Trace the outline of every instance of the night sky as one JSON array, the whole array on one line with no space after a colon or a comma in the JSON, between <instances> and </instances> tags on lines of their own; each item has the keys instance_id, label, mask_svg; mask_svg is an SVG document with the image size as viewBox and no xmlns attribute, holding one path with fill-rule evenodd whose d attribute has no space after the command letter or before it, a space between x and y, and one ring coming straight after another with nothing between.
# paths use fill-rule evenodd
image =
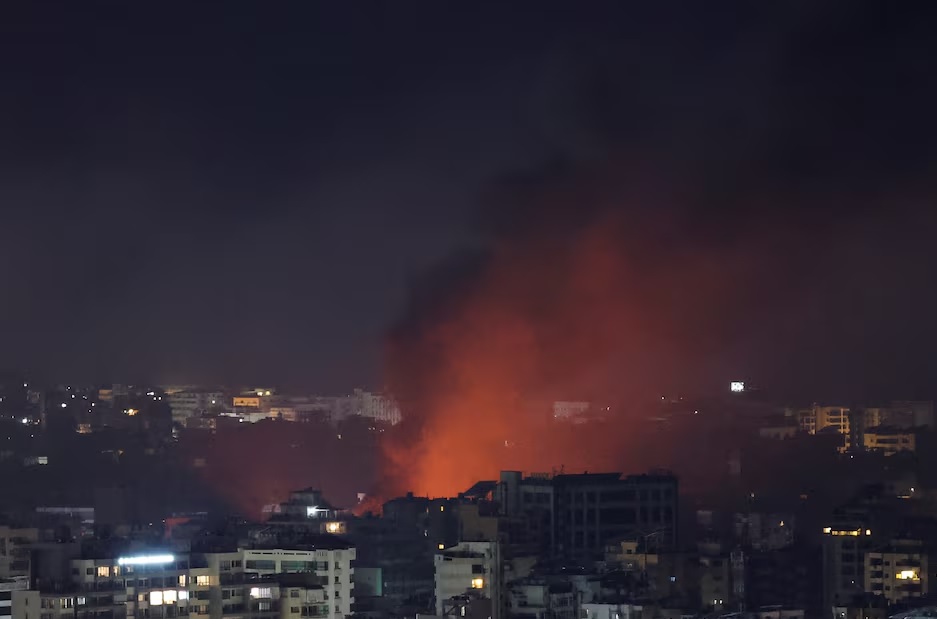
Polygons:
<instances>
[{"instance_id":1,"label":"night sky","mask_svg":"<svg viewBox=\"0 0 937 619\"><path fill-rule=\"evenodd\" d=\"M388 375L422 368L404 341L479 291L478 272L497 268L496 248L517 247L528 270L538 270L534 246L559 255L581 240L578 232L613 215L631 271L659 274L631 298L646 313L668 317L658 328L677 341L653 367L670 374L661 384L721 383L737 375L801 397L933 397L937 364L934 173L937 160L937 17L927 3L677 3L571 2L222 3L20 3L0 9L0 282L0 364L56 380L264 383L328 392L382 385ZM702 262L728 278L681 294Z\"/></svg>"}]
</instances>

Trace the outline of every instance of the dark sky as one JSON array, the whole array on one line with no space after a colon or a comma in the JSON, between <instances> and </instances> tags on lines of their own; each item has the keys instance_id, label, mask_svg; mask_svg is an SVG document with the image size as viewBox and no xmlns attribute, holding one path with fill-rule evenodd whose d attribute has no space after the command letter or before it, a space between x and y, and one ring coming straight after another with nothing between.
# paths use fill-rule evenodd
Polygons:
<instances>
[{"instance_id":1,"label":"dark sky","mask_svg":"<svg viewBox=\"0 0 937 619\"><path fill-rule=\"evenodd\" d=\"M852 363L851 371L831 372L840 383L881 375L882 391L926 392L936 370L933 186L937 110L935 16L927 4L814 3L547 2L167 3L7 3L0 13L0 282L0 364L67 380L141 380L264 382L328 391L380 384L382 349L388 327L414 312L408 293L429 271L444 279L453 255L512 237L534 219L573 225L584 209L624 209L669 230L652 259L668 261L668 244L741 249L752 236L771 241L749 248L777 283L737 301L756 303L765 295L799 300L783 319L739 326L745 336L724 345L734 363L760 357L764 381L820 385L824 369ZM437 280L424 295L450 294ZM528 198L535 195L556 191L563 199Z\"/></svg>"}]
</instances>

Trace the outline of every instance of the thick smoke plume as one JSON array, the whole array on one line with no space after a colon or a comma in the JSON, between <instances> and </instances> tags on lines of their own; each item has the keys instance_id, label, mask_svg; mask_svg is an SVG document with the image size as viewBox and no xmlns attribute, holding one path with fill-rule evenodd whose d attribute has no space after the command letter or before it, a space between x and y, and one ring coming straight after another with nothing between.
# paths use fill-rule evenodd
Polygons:
<instances>
[{"instance_id":1,"label":"thick smoke plume","mask_svg":"<svg viewBox=\"0 0 937 619\"><path fill-rule=\"evenodd\" d=\"M935 95L929 79L933 39L921 29L922 17L899 11L884 17L872 6L848 3L833 11L804 4L798 11L766 8L727 20L707 10L684 20L670 14L616 23L608 37L580 41L561 71L545 70L560 101L537 101L562 162L506 184L484 200L481 249L451 258L415 289L409 309L390 335L385 370L388 387L401 403L407 420L383 447L381 496L410 491L433 495L454 494L507 468L527 471L673 468L689 480L702 463L725 463L705 422L649 423L661 395L722 391L736 377L754 379L786 397L847 402L928 396L935 364L927 350L937 339L928 314L937 310L933 258L925 249L935 228L931 177ZM607 409L607 421L575 428L551 421L549 404L555 400L586 400Z\"/></svg>"}]
</instances>

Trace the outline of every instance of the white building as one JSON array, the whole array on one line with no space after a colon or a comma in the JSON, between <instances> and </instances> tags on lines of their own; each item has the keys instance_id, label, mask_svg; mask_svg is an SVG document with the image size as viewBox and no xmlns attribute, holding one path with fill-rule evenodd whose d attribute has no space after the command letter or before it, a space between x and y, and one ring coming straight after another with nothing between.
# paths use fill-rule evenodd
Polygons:
<instances>
[{"instance_id":1,"label":"white building","mask_svg":"<svg viewBox=\"0 0 937 619\"><path fill-rule=\"evenodd\" d=\"M583 603L581 606L580 618L585 619L634 619L641 616L642 606L625 603L621 604L603 603Z\"/></svg>"},{"instance_id":2,"label":"white building","mask_svg":"<svg viewBox=\"0 0 937 619\"><path fill-rule=\"evenodd\" d=\"M243 549L243 563L245 573L267 576L276 574L310 572L323 579L324 599L329 605L332 619L337 619L351 614L351 606L354 602L353 583L354 568L352 564L356 556L356 550L352 548L300 550L292 549Z\"/></svg>"},{"instance_id":3,"label":"white building","mask_svg":"<svg viewBox=\"0 0 937 619\"><path fill-rule=\"evenodd\" d=\"M578 401L557 401L553 403L553 418L557 421L564 421L576 423L581 423L586 421L591 408L591 403Z\"/></svg>"},{"instance_id":4,"label":"white building","mask_svg":"<svg viewBox=\"0 0 937 619\"><path fill-rule=\"evenodd\" d=\"M352 395L336 397L333 402L332 413L332 421L337 422L352 416L359 416L395 426L403 419L399 408L393 399L380 394L376 394L359 389L355 389Z\"/></svg>"},{"instance_id":5,"label":"white building","mask_svg":"<svg viewBox=\"0 0 937 619\"><path fill-rule=\"evenodd\" d=\"M100 616L127 617L183 617L195 615L216 619L247 616L256 619L342 619L351 613L354 548L334 546L324 549L239 549L228 552L181 554L161 552L95 559L74 559L67 564L67 586L48 590L22 592L34 598L18 601L17 594L7 596L4 590L5 583L0 583L0 617L8 606L13 608L12 619L56 619Z\"/></svg>"},{"instance_id":6,"label":"white building","mask_svg":"<svg viewBox=\"0 0 937 619\"><path fill-rule=\"evenodd\" d=\"M443 550L437 553L434 558L435 574L435 599L437 616L442 616L444 604L449 599L471 593L486 599L496 601L500 600L500 561L498 544L494 542L462 542L454 546ZM498 619L498 603L493 604L493 619Z\"/></svg>"},{"instance_id":7,"label":"white building","mask_svg":"<svg viewBox=\"0 0 937 619\"><path fill-rule=\"evenodd\" d=\"M190 418L212 410L224 407L226 400L225 394L219 391L178 391L167 395L172 414L173 422L182 425Z\"/></svg>"}]
</instances>

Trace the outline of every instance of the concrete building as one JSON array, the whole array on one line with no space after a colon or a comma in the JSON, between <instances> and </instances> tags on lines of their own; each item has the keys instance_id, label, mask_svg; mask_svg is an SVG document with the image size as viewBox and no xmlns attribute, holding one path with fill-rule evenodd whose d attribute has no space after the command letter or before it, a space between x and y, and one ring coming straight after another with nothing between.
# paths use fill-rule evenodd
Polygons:
<instances>
[{"instance_id":1,"label":"concrete building","mask_svg":"<svg viewBox=\"0 0 937 619\"><path fill-rule=\"evenodd\" d=\"M916 435L914 431L890 426L878 426L864 430L863 436L863 446L868 451L878 452L888 456L894 455L902 451L914 452L916 448Z\"/></svg>"},{"instance_id":2,"label":"concrete building","mask_svg":"<svg viewBox=\"0 0 937 619\"><path fill-rule=\"evenodd\" d=\"M887 547L870 550L865 555L865 566L864 583L866 593L884 597L891 605L928 597L930 590L930 576L928 555L919 540L894 540Z\"/></svg>"},{"instance_id":3,"label":"concrete building","mask_svg":"<svg viewBox=\"0 0 937 619\"><path fill-rule=\"evenodd\" d=\"M849 448L852 428L850 417L850 408L838 406L822 406L814 404L811 408L797 411L798 427L806 433L813 434L823 431L834 431L843 436L843 444L839 451L845 451Z\"/></svg>"},{"instance_id":4,"label":"concrete building","mask_svg":"<svg viewBox=\"0 0 937 619\"><path fill-rule=\"evenodd\" d=\"M582 423L587 422L591 407L591 402L579 401L557 401L553 403L553 419L557 421L564 421L574 423Z\"/></svg>"},{"instance_id":5,"label":"concrete building","mask_svg":"<svg viewBox=\"0 0 937 619\"><path fill-rule=\"evenodd\" d=\"M397 425L402 419L402 414L396 402L390 397L361 390L356 388L351 395L337 397L333 400L332 417L332 422L338 422L353 416L358 416L391 425Z\"/></svg>"},{"instance_id":6,"label":"concrete building","mask_svg":"<svg viewBox=\"0 0 937 619\"><path fill-rule=\"evenodd\" d=\"M435 603L437 615L442 616L447 601L467 595L492 601L492 619L499 619L499 602L501 598L501 582L499 545L495 542L463 542L438 552L434 558Z\"/></svg>"},{"instance_id":7,"label":"concrete building","mask_svg":"<svg viewBox=\"0 0 937 619\"><path fill-rule=\"evenodd\" d=\"M735 513L734 518L734 524L736 537L743 547L755 550L776 550L788 547L794 543L795 519L793 514L750 512L746 513Z\"/></svg>"},{"instance_id":8,"label":"concrete building","mask_svg":"<svg viewBox=\"0 0 937 619\"><path fill-rule=\"evenodd\" d=\"M0 619L15 617L19 619L39 619L39 599L37 593L29 590L29 577L21 576L22 577L0 579Z\"/></svg>"},{"instance_id":9,"label":"concrete building","mask_svg":"<svg viewBox=\"0 0 937 619\"><path fill-rule=\"evenodd\" d=\"M166 396L172 412L173 424L184 425L187 419L210 412L224 410L227 398L223 392L216 390L196 391L183 390L170 393Z\"/></svg>"},{"instance_id":10,"label":"concrete building","mask_svg":"<svg viewBox=\"0 0 937 619\"><path fill-rule=\"evenodd\" d=\"M0 581L20 577L28 577L30 573L30 562L29 545L38 541L38 528L17 528L4 525L0 525Z\"/></svg>"},{"instance_id":11,"label":"concrete building","mask_svg":"<svg viewBox=\"0 0 937 619\"><path fill-rule=\"evenodd\" d=\"M40 611L39 619L93 619L125 617L159 619L197 615L211 618L298 619L309 617L337 619L350 615L354 601L352 583L355 548L337 543L332 537L330 543L320 547L299 549L244 548L223 552L176 554L166 551L76 558L65 562L54 579L48 574L37 580L38 590L32 592L38 599L31 605Z\"/></svg>"},{"instance_id":12,"label":"concrete building","mask_svg":"<svg viewBox=\"0 0 937 619\"><path fill-rule=\"evenodd\" d=\"M510 617L517 619L577 619L577 612L576 595L572 584L567 582L551 582L543 578L530 577L516 580L506 585L507 608ZM597 617L600 613L598 609L594 609Z\"/></svg>"}]
</instances>

